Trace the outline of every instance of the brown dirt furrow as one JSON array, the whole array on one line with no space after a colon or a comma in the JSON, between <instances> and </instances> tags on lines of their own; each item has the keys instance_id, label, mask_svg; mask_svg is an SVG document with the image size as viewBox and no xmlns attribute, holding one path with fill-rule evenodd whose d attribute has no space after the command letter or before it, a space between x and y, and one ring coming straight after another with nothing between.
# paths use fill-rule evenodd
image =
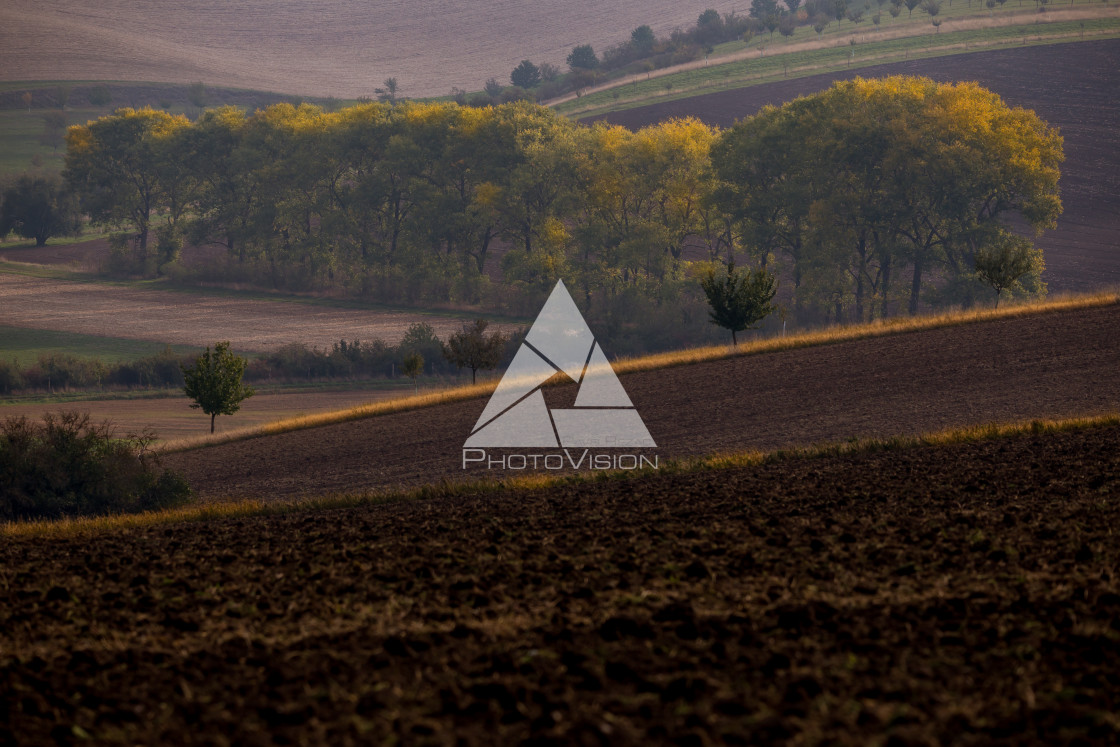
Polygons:
<instances>
[{"instance_id":1,"label":"brown dirt furrow","mask_svg":"<svg viewBox=\"0 0 1120 747\"><path fill-rule=\"evenodd\" d=\"M103 744L644 744L1031 745L1120 744L1120 546L1115 529L1120 517L1120 428L1104 427L960 444L775 461L753 467L477 495L102 533L90 539L14 540L0 546L0 744L69 743L88 736Z\"/></svg>"},{"instance_id":2,"label":"brown dirt furrow","mask_svg":"<svg viewBox=\"0 0 1120 747\"><path fill-rule=\"evenodd\" d=\"M621 380L657 444L660 458L807 444L851 438L912 434L985 422L1095 414L1120 409L1120 304L1106 307L1001 320L625 375ZM273 497L332 491L361 491L417 485L448 479L509 476L510 472L461 469L461 447L486 403L483 398L453 404L222 445L167 456L168 465L183 470L200 494ZM547 389L546 397L554 407L574 400L574 385Z\"/></svg>"}]
</instances>

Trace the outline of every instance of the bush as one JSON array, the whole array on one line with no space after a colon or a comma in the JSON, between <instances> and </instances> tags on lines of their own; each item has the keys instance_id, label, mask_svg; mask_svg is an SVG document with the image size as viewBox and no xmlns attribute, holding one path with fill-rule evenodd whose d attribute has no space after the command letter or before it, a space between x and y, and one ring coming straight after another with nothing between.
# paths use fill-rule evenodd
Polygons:
<instances>
[{"instance_id":1,"label":"bush","mask_svg":"<svg viewBox=\"0 0 1120 747\"><path fill-rule=\"evenodd\" d=\"M25 417L7 418L0 424L0 520L15 520L144 511L179 505L190 497L190 489L182 475L158 468L158 461L149 448L153 439L150 433L117 439L108 423L91 423L88 413L62 412L57 415L45 414L41 425Z\"/></svg>"}]
</instances>

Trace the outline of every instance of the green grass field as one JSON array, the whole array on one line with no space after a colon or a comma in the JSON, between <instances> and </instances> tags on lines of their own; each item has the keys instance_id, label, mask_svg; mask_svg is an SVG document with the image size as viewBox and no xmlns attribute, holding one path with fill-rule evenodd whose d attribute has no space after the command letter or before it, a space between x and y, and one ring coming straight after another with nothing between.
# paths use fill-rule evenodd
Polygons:
<instances>
[{"instance_id":1,"label":"green grass field","mask_svg":"<svg viewBox=\"0 0 1120 747\"><path fill-rule=\"evenodd\" d=\"M785 79L903 60L944 56L995 48L1009 48L1120 36L1120 17L1019 25L933 32L926 16L925 31L919 35L876 40L869 23L862 23L854 36L850 33L852 24L846 22L842 38L835 30L830 40L827 30L818 49L782 51L794 42L776 41L764 45L763 55L721 63L714 57L707 66L663 76L637 80L604 90L596 91L556 105L556 110L570 117L586 117L666 101ZM810 27L799 28L792 40L802 43L817 35ZM752 49L759 49L758 39L752 41ZM740 41L739 52L745 47Z\"/></svg>"},{"instance_id":2,"label":"green grass field","mask_svg":"<svg viewBox=\"0 0 1120 747\"><path fill-rule=\"evenodd\" d=\"M0 358L6 361L17 360L22 367L36 362L40 355L59 354L68 354L82 357L99 358L106 363L118 363L156 354L164 349L164 344L122 338L104 337L74 333L34 329L0 325ZM197 348L177 345L171 348L177 353L197 352Z\"/></svg>"}]
</instances>

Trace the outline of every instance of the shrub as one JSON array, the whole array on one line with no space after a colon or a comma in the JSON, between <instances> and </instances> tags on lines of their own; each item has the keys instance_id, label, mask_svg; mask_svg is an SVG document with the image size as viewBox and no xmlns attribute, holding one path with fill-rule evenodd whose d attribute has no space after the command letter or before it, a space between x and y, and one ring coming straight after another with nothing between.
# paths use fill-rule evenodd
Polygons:
<instances>
[{"instance_id":1,"label":"shrub","mask_svg":"<svg viewBox=\"0 0 1120 747\"><path fill-rule=\"evenodd\" d=\"M94 424L87 413L62 412L57 415L45 414L40 425L25 417L7 418L0 423L0 519L13 520L144 511L174 506L186 502L191 490L182 475L159 468L158 460L150 448L153 437L150 433L116 438L108 423Z\"/></svg>"}]
</instances>

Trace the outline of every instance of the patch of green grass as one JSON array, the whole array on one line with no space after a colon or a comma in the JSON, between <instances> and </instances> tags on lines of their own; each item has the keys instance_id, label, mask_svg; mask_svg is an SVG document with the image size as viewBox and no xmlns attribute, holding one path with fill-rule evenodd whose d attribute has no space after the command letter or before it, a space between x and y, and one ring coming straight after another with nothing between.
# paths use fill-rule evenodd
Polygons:
<instances>
[{"instance_id":1,"label":"patch of green grass","mask_svg":"<svg viewBox=\"0 0 1120 747\"><path fill-rule=\"evenodd\" d=\"M719 63L664 76L638 80L605 90L593 92L557 105L556 110L570 117L581 118L709 93L746 87L774 81L848 69L854 69L907 59L921 59L959 54L993 48L1012 48L1079 41L1081 37L1096 39L1120 36L1120 17L1081 20L925 33L893 39L859 41L855 44L840 40L817 49L783 52L778 42L766 46L764 56ZM869 31L861 37L873 39L875 32Z\"/></svg>"},{"instance_id":2,"label":"patch of green grass","mask_svg":"<svg viewBox=\"0 0 1120 747\"><path fill-rule=\"evenodd\" d=\"M96 336L83 334L0 325L0 356L5 360L17 360L22 367L35 363L40 355L57 354L67 354L83 357L96 357L107 363L118 363L156 354L163 351L165 344L121 338ZM171 349L176 353L185 354L199 352L199 348L174 344Z\"/></svg>"},{"instance_id":3,"label":"patch of green grass","mask_svg":"<svg viewBox=\"0 0 1120 747\"><path fill-rule=\"evenodd\" d=\"M93 229L86 226L79 234L71 236L51 236L46 243L46 247L64 246L87 242L94 240L108 238L113 233L106 230ZM0 241L0 255L6 250L35 248L35 239L24 239L11 234L6 241ZM0 263L0 265L12 265L12 263Z\"/></svg>"}]
</instances>

